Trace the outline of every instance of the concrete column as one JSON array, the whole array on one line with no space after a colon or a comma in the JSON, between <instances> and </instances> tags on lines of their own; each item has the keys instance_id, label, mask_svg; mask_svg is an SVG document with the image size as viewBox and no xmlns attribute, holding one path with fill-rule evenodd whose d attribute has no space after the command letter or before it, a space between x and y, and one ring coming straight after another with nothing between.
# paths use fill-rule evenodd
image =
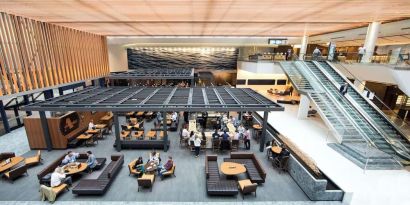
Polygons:
<instances>
[{"instance_id":1,"label":"concrete column","mask_svg":"<svg viewBox=\"0 0 410 205\"><path fill-rule=\"evenodd\" d=\"M371 22L373 23L369 24L367 32L364 46L366 50L361 62L367 63L371 62L371 60L373 56L374 51L380 28L381 23L379 22Z\"/></svg>"},{"instance_id":2,"label":"concrete column","mask_svg":"<svg viewBox=\"0 0 410 205\"><path fill-rule=\"evenodd\" d=\"M298 119L306 119L308 114L310 102L309 98L306 95L302 94L299 96L301 97L300 100L299 108L297 116Z\"/></svg>"},{"instance_id":3,"label":"concrete column","mask_svg":"<svg viewBox=\"0 0 410 205\"><path fill-rule=\"evenodd\" d=\"M306 35L302 37L301 47L300 49L299 56L299 60L304 60L306 53L308 41L308 36Z\"/></svg>"},{"instance_id":4,"label":"concrete column","mask_svg":"<svg viewBox=\"0 0 410 205\"><path fill-rule=\"evenodd\" d=\"M361 81L360 83L360 81L356 79L354 82L354 86L362 93L364 90L366 81Z\"/></svg>"}]
</instances>

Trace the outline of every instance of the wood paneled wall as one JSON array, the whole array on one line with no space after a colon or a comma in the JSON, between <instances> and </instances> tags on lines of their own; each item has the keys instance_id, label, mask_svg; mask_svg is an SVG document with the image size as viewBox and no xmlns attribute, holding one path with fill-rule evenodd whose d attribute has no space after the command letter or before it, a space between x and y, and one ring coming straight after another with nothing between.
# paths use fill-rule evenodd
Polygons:
<instances>
[{"instance_id":1,"label":"wood paneled wall","mask_svg":"<svg viewBox=\"0 0 410 205\"><path fill-rule=\"evenodd\" d=\"M0 66L1 70L0 87L0 96L10 94L58 85L61 84L103 76L109 74L107 45L105 37L64 27L25 18L0 12Z\"/></svg>"}]
</instances>

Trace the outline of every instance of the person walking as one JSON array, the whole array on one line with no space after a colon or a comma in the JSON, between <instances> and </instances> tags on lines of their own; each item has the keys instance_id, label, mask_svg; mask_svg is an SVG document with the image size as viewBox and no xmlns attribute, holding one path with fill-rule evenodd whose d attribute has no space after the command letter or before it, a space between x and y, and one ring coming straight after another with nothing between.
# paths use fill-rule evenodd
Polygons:
<instances>
[{"instance_id":1,"label":"person walking","mask_svg":"<svg viewBox=\"0 0 410 205\"><path fill-rule=\"evenodd\" d=\"M365 47L364 46L360 46L362 47L359 47L358 52L358 58L357 62L360 63L361 62L364 55L366 51Z\"/></svg>"},{"instance_id":2,"label":"person walking","mask_svg":"<svg viewBox=\"0 0 410 205\"><path fill-rule=\"evenodd\" d=\"M318 60L319 56L321 56L321 51L316 47L313 52L313 60Z\"/></svg>"},{"instance_id":3,"label":"person walking","mask_svg":"<svg viewBox=\"0 0 410 205\"><path fill-rule=\"evenodd\" d=\"M196 159L199 155L201 143L201 140L199 136L196 136L194 141L195 155Z\"/></svg>"},{"instance_id":4,"label":"person walking","mask_svg":"<svg viewBox=\"0 0 410 205\"><path fill-rule=\"evenodd\" d=\"M245 149L248 150L250 150L250 140L251 136L250 131L247 127L246 130L244 134L244 139L243 137L244 141Z\"/></svg>"}]
</instances>

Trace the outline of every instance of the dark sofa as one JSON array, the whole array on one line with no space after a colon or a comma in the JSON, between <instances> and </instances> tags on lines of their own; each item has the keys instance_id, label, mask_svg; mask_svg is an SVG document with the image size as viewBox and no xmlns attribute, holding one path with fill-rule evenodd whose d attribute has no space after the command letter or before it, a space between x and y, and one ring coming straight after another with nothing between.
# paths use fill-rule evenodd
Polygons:
<instances>
[{"instance_id":1,"label":"dark sofa","mask_svg":"<svg viewBox=\"0 0 410 205\"><path fill-rule=\"evenodd\" d=\"M124 156L122 155L112 155L111 157L111 161L96 179L84 179L79 182L72 190L73 195L74 194L81 195L102 195L106 192L117 175L122 167L122 166L124 162Z\"/></svg>"},{"instance_id":2,"label":"dark sofa","mask_svg":"<svg viewBox=\"0 0 410 205\"><path fill-rule=\"evenodd\" d=\"M15 157L15 153L13 152L3 152L5 153L0 153L0 161L2 161L10 158Z\"/></svg>"},{"instance_id":3,"label":"dark sofa","mask_svg":"<svg viewBox=\"0 0 410 205\"><path fill-rule=\"evenodd\" d=\"M64 154L55 160L50 164L48 165L37 174L38 179L40 184L42 184L49 185L51 177L51 173L54 172L55 168L60 165L62 160L63 160L66 155L66 153L64 153ZM96 158L96 159L98 163L96 167L93 169L99 169L105 165L106 159L107 158ZM85 162L87 159L88 158L86 154L84 153L80 153L78 158L77 159L78 162Z\"/></svg>"},{"instance_id":4,"label":"dark sofa","mask_svg":"<svg viewBox=\"0 0 410 205\"><path fill-rule=\"evenodd\" d=\"M122 140L121 143L121 148L124 149L163 149L164 147L164 141L162 140ZM170 142L168 139L167 143L168 147L170 146ZM117 144L114 144L114 148L116 145Z\"/></svg>"},{"instance_id":5,"label":"dark sofa","mask_svg":"<svg viewBox=\"0 0 410 205\"><path fill-rule=\"evenodd\" d=\"M223 179L220 177L218 164L217 161L217 155L207 155L206 158L205 163L206 185L207 193L210 195L214 195L231 196L236 195L238 194L238 190L237 183L235 180L229 180Z\"/></svg>"},{"instance_id":6,"label":"dark sofa","mask_svg":"<svg viewBox=\"0 0 410 205\"><path fill-rule=\"evenodd\" d=\"M227 162L233 162L241 164L245 164L246 170L247 170L247 174L252 183L256 183L260 184L265 182L266 174L259 161L254 154L255 153L249 152L231 152L230 154L230 158L225 158L224 161Z\"/></svg>"}]
</instances>

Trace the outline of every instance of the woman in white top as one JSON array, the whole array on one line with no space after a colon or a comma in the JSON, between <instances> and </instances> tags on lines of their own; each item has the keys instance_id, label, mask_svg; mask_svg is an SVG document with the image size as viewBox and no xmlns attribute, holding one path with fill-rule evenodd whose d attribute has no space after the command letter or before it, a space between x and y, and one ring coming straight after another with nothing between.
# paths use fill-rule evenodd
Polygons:
<instances>
[{"instance_id":1,"label":"woman in white top","mask_svg":"<svg viewBox=\"0 0 410 205\"><path fill-rule=\"evenodd\" d=\"M92 130L95 126L93 122L93 120L91 120L88 127L89 130Z\"/></svg>"},{"instance_id":2,"label":"woman in white top","mask_svg":"<svg viewBox=\"0 0 410 205\"><path fill-rule=\"evenodd\" d=\"M66 175L62 167L57 167L53 173L52 172L51 177L50 186L52 187L56 187L64 183L68 184L70 186L72 185L72 181L71 177L66 177Z\"/></svg>"},{"instance_id":3,"label":"woman in white top","mask_svg":"<svg viewBox=\"0 0 410 205\"><path fill-rule=\"evenodd\" d=\"M200 137L194 135L195 137L194 141L195 153L196 156L194 157L198 157L199 155L201 143L201 141Z\"/></svg>"}]
</instances>

